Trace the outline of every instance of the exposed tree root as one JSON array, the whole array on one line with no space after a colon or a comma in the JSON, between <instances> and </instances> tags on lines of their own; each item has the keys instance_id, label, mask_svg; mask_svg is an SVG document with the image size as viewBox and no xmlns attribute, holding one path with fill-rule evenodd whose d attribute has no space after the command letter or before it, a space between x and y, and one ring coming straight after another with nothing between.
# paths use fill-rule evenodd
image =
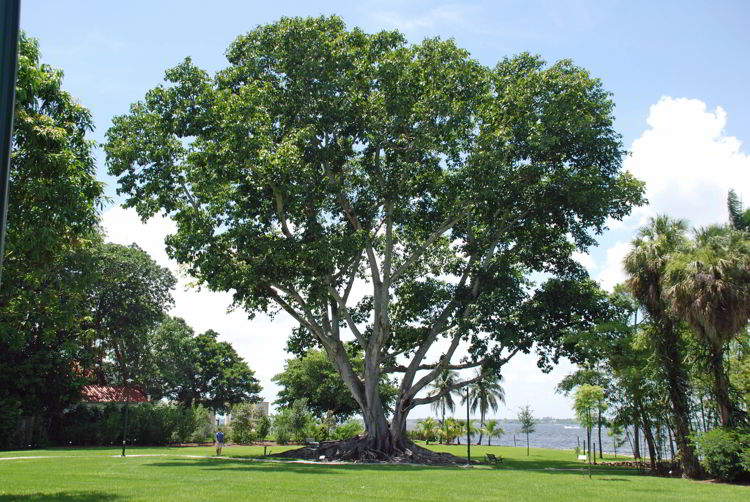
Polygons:
<instances>
[{"instance_id":1,"label":"exposed tree root","mask_svg":"<svg viewBox=\"0 0 750 502\"><path fill-rule=\"evenodd\" d=\"M320 442L318 446L310 445L301 448L274 454L269 456L280 458L289 458L324 461L346 461L362 463L405 463L443 465L461 465L466 464L466 460L448 453L440 452L435 452L417 445L409 441L400 447L393 447L389 450L375 448L372 442L365 436L345 440Z\"/></svg>"}]
</instances>

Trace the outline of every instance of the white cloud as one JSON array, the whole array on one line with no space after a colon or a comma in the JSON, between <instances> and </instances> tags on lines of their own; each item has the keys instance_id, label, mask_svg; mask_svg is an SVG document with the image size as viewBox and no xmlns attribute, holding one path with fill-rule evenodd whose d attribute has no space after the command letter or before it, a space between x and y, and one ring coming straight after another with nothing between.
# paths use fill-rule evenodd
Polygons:
<instances>
[{"instance_id":1,"label":"white cloud","mask_svg":"<svg viewBox=\"0 0 750 502\"><path fill-rule=\"evenodd\" d=\"M631 156L625 160L624 167L646 183L649 205L635 210L628 222L631 226L639 226L645 223L647 218L658 213L665 213L675 217L686 218L693 227L727 221L726 198L729 189L733 188L739 192L750 190L750 157L741 150L740 139L724 134L728 116L721 106L710 112L704 102L694 99L664 97L651 107L647 122L649 127L631 146Z\"/></svg>"},{"instance_id":2,"label":"white cloud","mask_svg":"<svg viewBox=\"0 0 750 502\"><path fill-rule=\"evenodd\" d=\"M583 266L590 272L596 269L597 266L593 258L589 254L580 252L576 250L573 254L572 258Z\"/></svg>"},{"instance_id":3,"label":"white cloud","mask_svg":"<svg viewBox=\"0 0 750 502\"><path fill-rule=\"evenodd\" d=\"M102 216L102 224L107 234L107 241L124 245L135 243L145 251L158 263L162 266L168 267L175 274L178 269L177 263L169 259L165 250L164 237L176 231L176 225L171 219L156 215L143 224L134 210L115 206L105 211Z\"/></svg>"},{"instance_id":4,"label":"white cloud","mask_svg":"<svg viewBox=\"0 0 750 502\"><path fill-rule=\"evenodd\" d=\"M750 193L750 156L742 151L742 143L738 138L727 135L725 131L728 118L726 111L720 107L710 111L704 102L694 99L664 97L651 106L647 120L648 128L631 144L630 153L623 166L638 178L646 182L646 196L650 204L636 209L621 223L612 221L610 238L620 239L606 250L606 262L597 277L604 288L609 289L626 278L622 268L622 260L630 248L629 242L637 228L647 223L648 218L660 214L686 219L692 227L727 221L726 197L729 189L733 187L740 195L744 190L747 200Z\"/></svg>"},{"instance_id":5,"label":"white cloud","mask_svg":"<svg viewBox=\"0 0 750 502\"><path fill-rule=\"evenodd\" d=\"M462 24L466 23L467 16L477 10L464 4L448 4L440 5L429 9L421 9L408 13L402 12L403 4L399 4L399 10L382 10L373 12L373 17L382 25L396 29L412 37L416 35L424 35L433 31L440 26Z\"/></svg>"},{"instance_id":6,"label":"white cloud","mask_svg":"<svg viewBox=\"0 0 750 502\"><path fill-rule=\"evenodd\" d=\"M606 262L604 267L596 278L604 289L611 291L614 286L625 280L625 274L622 267L622 263L625 256L630 250L631 246L628 242L617 242L606 251Z\"/></svg>"}]
</instances>

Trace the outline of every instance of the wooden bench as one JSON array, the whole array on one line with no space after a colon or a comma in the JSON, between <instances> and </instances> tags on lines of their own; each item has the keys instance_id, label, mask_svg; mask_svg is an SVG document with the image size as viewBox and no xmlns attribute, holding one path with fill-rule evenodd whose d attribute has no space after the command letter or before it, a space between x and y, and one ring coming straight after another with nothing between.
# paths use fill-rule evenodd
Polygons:
<instances>
[{"instance_id":1,"label":"wooden bench","mask_svg":"<svg viewBox=\"0 0 750 502\"><path fill-rule=\"evenodd\" d=\"M306 438L304 442L305 446L314 447L312 448L318 449L320 445L319 442L316 441L312 438Z\"/></svg>"},{"instance_id":2,"label":"wooden bench","mask_svg":"<svg viewBox=\"0 0 750 502\"><path fill-rule=\"evenodd\" d=\"M487 453L486 456L488 463L500 464L503 463L503 457L494 455L495 454Z\"/></svg>"}]
</instances>

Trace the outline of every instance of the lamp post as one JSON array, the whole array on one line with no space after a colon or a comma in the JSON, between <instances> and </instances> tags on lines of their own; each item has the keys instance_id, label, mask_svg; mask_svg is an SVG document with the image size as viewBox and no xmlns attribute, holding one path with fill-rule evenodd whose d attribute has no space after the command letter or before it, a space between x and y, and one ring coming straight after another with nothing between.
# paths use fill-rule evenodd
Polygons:
<instances>
[{"instance_id":1,"label":"lamp post","mask_svg":"<svg viewBox=\"0 0 750 502\"><path fill-rule=\"evenodd\" d=\"M466 410L467 414L467 422L466 420L467 428L467 466L471 466L471 456L470 447L471 439L470 435L471 427L469 415L470 409L470 402L469 387L467 384L466 389L466 400L467 406Z\"/></svg>"},{"instance_id":2,"label":"lamp post","mask_svg":"<svg viewBox=\"0 0 750 502\"><path fill-rule=\"evenodd\" d=\"M122 451L121 456L125 457L126 442L127 432L128 419L129 405L129 385L133 382L132 378L128 378L126 381L125 392L126 396L125 409L123 428Z\"/></svg>"}]
</instances>

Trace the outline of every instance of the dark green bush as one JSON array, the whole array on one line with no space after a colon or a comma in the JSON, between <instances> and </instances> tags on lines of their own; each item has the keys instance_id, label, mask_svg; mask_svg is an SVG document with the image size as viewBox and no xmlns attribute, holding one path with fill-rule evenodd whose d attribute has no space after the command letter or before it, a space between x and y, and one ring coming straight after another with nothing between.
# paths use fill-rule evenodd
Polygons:
<instances>
[{"instance_id":1,"label":"dark green bush","mask_svg":"<svg viewBox=\"0 0 750 502\"><path fill-rule=\"evenodd\" d=\"M750 433L720 428L716 428L694 438L698 453L702 458L702 463L708 475L714 478L727 481L733 481L748 475L747 466L743 466L743 459L745 451L750 448Z\"/></svg>"},{"instance_id":2,"label":"dark green bush","mask_svg":"<svg viewBox=\"0 0 750 502\"><path fill-rule=\"evenodd\" d=\"M8 398L0 398L0 449L4 449L8 448L21 446L15 436L18 429L21 418L21 405L19 401Z\"/></svg>"},{"instance_id":3,"label":"dark green bush","mask_svg":"<svg viewBox=\"0 0 750 502\"><path fill-rule=\"evenodd\" d=\"M197 430L203 427L205 420L205 410L158 403L140 403L128 405L128 416L127 439L129 444L158 445L188 441L194 436ZM54 442L66 445L106 445L121 444L123 431L125 407L119 404L110 404L103 406L78 405L65 413L54 433Z\"/></svg>"}]
</instances>

